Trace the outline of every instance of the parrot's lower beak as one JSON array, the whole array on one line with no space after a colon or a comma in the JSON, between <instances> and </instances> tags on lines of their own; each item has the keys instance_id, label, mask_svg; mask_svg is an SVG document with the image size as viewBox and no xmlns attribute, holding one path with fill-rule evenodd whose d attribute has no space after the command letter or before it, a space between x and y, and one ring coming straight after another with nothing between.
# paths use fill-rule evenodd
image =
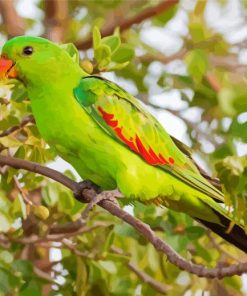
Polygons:
<instances>
[{"instance_id":1,"label":"parrot's lower beak","mask_svg":"<svg viewBox=\"0 0 247 296\"><path fill-rule=\"evenodd\" d=\"M10 59L4 56L1 56L0 59L0 79L7 78L15 78L17 77L17 73L14 62Z\"/></svg>"}]
</instances>

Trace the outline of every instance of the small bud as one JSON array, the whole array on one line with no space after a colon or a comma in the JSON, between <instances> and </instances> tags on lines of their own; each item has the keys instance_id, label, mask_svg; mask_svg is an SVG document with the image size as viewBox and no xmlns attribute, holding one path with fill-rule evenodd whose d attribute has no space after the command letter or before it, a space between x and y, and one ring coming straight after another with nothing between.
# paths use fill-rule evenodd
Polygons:
<instances>
[{"instance_id":1,"label":"small bud","mask_svg":"<svg viewBox=\"0 0 247 296\"><path fill-rule=\"evenodd\" d=\"M82 60L80 63L81 68L86 72L89 74L91 74L93 71L93 64L88 60Z\"/></svg>"},{"instance_id":2,"label":"small bud","mask_svg":"<svg viewBox=\"0 0 247 296\"><path fill-rule=\"evenodd\" d=\"M49 212L48 208L45 207L41 205L42 206L34 206L33 205L32 210L34 214L34 215L42 220L46 220L49 216L50 213Z\"/></svg>"}]
</instances>

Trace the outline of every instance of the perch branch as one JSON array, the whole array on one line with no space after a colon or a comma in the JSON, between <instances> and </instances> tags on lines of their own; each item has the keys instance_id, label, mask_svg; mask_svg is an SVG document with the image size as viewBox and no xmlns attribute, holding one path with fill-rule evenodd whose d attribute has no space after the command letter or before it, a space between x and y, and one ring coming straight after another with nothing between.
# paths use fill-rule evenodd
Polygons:
<instances>
[{"instance_id":1,"label":"perch branch","mask_svg":"<svg viewBox=\"0 0 247 296\"><path fill-rule=\"evenodd\" d=\"M195 274L200 277L211 278L221 278L234 275L240 275L247 272L247 262L232 265L225 267L208 268L202 265L196 264L183 258L174 250L157 236L155 234L150 227L150 226L124 211L112 202L104 199L97 204L113 215L119 218L134 227L134 229L151 243L157 251L164 253L169 261L181 269L189 272ZM0 155L0 166L4 166L7 165L17 169L23 169L37 173L59 182L74 192L79 189L79 184L61 173L57 171L40 165L36 163L7 156ZM82 193L82 200L92 200L98 193L93 189L85 189ZM113 197L116 195L114 190Z\"/></svg>"}]
</instances>

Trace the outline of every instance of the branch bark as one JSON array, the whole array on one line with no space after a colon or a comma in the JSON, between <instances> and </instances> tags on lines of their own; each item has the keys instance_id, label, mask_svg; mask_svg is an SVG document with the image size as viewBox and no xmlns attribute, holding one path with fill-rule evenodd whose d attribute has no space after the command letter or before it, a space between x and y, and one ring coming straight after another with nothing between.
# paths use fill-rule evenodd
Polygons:
<instances>
[{"instance_id":1,"label":"branch bark","mask_svg":"<svg viewBox=\"0 0 247 296\"><path fill-rule=\"evenodd\" d=\"M159 15L169 9L175 5L179 3L179 1L177 0L166 0L153 7L147 9L143 11L139 14L133 17L126 19L117 19L115 23L110 26L103 29L101 33L102 37L104 37L112 34L113 33L115 28L119 26L120 32L121 32L131 27L132 25L140 23L149 18ZM90 37L84 41L76 43L76 47L81 50L85 50L90 48L92 45L92 37Z\"/></svg>"},{"instance_id":2,"label":"branch bark","mask_svg":"<svg viewBox=\"0 0 247 296\"><path fill-rule=\"evenodd\" d=\"M161 252L166 255L169 261L181 269L194 274L200 277L211 278L222 278L227 276L240 275L247 272L247 262L232 265L225 267L208 268L202 265L195 264L192 262L183 258L167 244L154 234L150 226L127 213L120 208L111 201L106 200L102 200L97 204L113 215L119 218L134 227L134 229L151 243L157 251ZM17 169L25 169L40 174L56 181L71 189L74 193L80 189L80 185L66 176L55 170L44 167L36 163L7 156L0 155L0 166L4 166L7 165ZM88 200L90 201L97 196L97 192L93 189L85 189L82 193L82 201ZM108 191L106 195L110 195ZM113 196L115 195L115 190ZM101 195L105 192L102 192Z\"/></svg>"},{"instance_id":3,"label":"branch bark","mask_svg":"<svg viewBox=\"0 0 247 296\"><path fill-rule=\"evenodd\" d=\"M45 34L46 38L47 38L55 42L61 42L64 40L67 28L68 20L68 1L66 0L46 0L44 3L45 18L44 23L45 21L45 29L46 27Z\"/></svg>"},{"instance_id":4,"label":"branch bark","mask_svg":"<svg viewBox=\"0 0 247 296\"><path fill-rule=\"evenodd\" d=\"M23 35L25 32L25 28L23 19L18 15L14 6L15 5L13 0L6 0L8 1L1 0L0 3L0 9L4 24L6 26L6 30L9 38L20 35Z\"/></svg>"}]
</instances>

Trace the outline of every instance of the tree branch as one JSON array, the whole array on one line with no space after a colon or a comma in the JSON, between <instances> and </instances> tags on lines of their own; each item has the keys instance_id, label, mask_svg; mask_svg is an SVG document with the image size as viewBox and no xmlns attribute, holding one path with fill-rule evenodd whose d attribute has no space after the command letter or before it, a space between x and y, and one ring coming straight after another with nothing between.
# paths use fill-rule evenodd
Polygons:
<instances>
[{"instance_id":1,"label":"tree branch","mask_svg":"<svg viewBox=\"0 0 247 296\"><path fill-rule=\"evenodd\" d=\"M30 171L50 178L62 184L66 187L70 189L74 192L78 187L77 183L61 173L52 169L42 166L37 163L20 159L14 158L13 157L0 155L0 166L8 165L9 166L18 169L22 169Z\"/></svg>"},{"instance_id":2,"label":"tree branch","mask_svg":"<svg viewBox=\"0 0 247 296\"><path fill-rule=\"evenodd\" d=\"M68 1L66 0L46 0L44 1L45 21L44 19L45 25L45 36L49 39L55 42L62 42L64 39L67 28L68 18Z\"/></svg>"},{"instance_id":3,"label":"tree branch","mask_svg":"<svg viewBox=\"0 0 247 296\"><path fill-rule=\"evenodd\" d=\"M145 238L154 246L157 251L164 253L169 261L181 269L185 270L200 277L213 278L221 278L234 275L240 275L247 272L247 262L231 265L227 267L208 268L204 266L196 264L183 258L174 250L157 236L155 234L151 229L150 226L141 221L124 211L112 202L107 200L103 200L98 204L113 215L116 216L127 223L131 225ZM17 169L25 169L40 174L56 181L62 184L70 189L74 192L80 188L80 185L66 176L55 170L44 167L36 163L7 156L0 155L0 166L7 165ZM85 189L82 193L82 200L92 200L98 193L93 189ZM115 191L112 196L115 197Z\"/></svg>"},{"instance_id":4,"label":"tree branch","mask_svg":"<svg viewBox=\"0 0 247 296\"><path fill-rule=\"evenodd\" d=\"M212 89L217 93L219 93L221 89L221 86L219 81L215 74L211 72L207 72L209 73L206 73L205 77Z\"/></svg>"},{"instance_id":5,"label":"tree branch","mask_svg":"<svg viewBox=\"0 0 247 296\"><path fill-rule=\"evenodd\" d=\"M24 28L24 22L23 20L17 13L14 6L15 5L13 0L9 0L5 1L6 0L1 0L0 3L0 9L4 24L9 38L20 35L23 35L25 31Z\"/></svg>"},{"instance_id":6,"label":"tree branch","mask_svg":"<svg viewBox=\"0 0 247 296\"><path fill-rule=\"evenodd\" d=\"M169 56L166 56L161 53L158 52L154 54L152 53L147 53L136 58L141 62L150 62L157 61L165 65L175 60L179 59L179 60L183 59L186 54L189 51L185 48L182 48L182 49L175 53Z\"/></svg>"},{"instance_id":7,"label":"tree branch","mask_svg":"<svg viewBox=\"0 0 247 296\"><path fill-rule=\"evenodd\" d=\"M132 25L140 23L147 19L157 15L161 14L175 5L179 3L179 1L177 0L165 0L167 1L163 1L156 6L147 9L143 11L139 14L133 17L126 19L122 19L120 18L116 19L116 23L113 24L109 27L104 28L101 33L102 37L104 37L112 34L113 33L115 28L118 26L121 32L131 27ZM85 50L90 48L92 45L92 37L89 37L89 38L81 42L76 43L76 47L81 50Z\"/></svg>"},{"instance_id":8,"label":"tree branch","mask_svg":"<svg viewBox=\"0 0 247 296\"><path fill-rule=\"evenodd\" d=\"M35 266L33 268L35 274L39 277L53 284L56 283L54 279L50 276L51 275L47 273L40 269Z\"/></svg>"}]
</instances>

